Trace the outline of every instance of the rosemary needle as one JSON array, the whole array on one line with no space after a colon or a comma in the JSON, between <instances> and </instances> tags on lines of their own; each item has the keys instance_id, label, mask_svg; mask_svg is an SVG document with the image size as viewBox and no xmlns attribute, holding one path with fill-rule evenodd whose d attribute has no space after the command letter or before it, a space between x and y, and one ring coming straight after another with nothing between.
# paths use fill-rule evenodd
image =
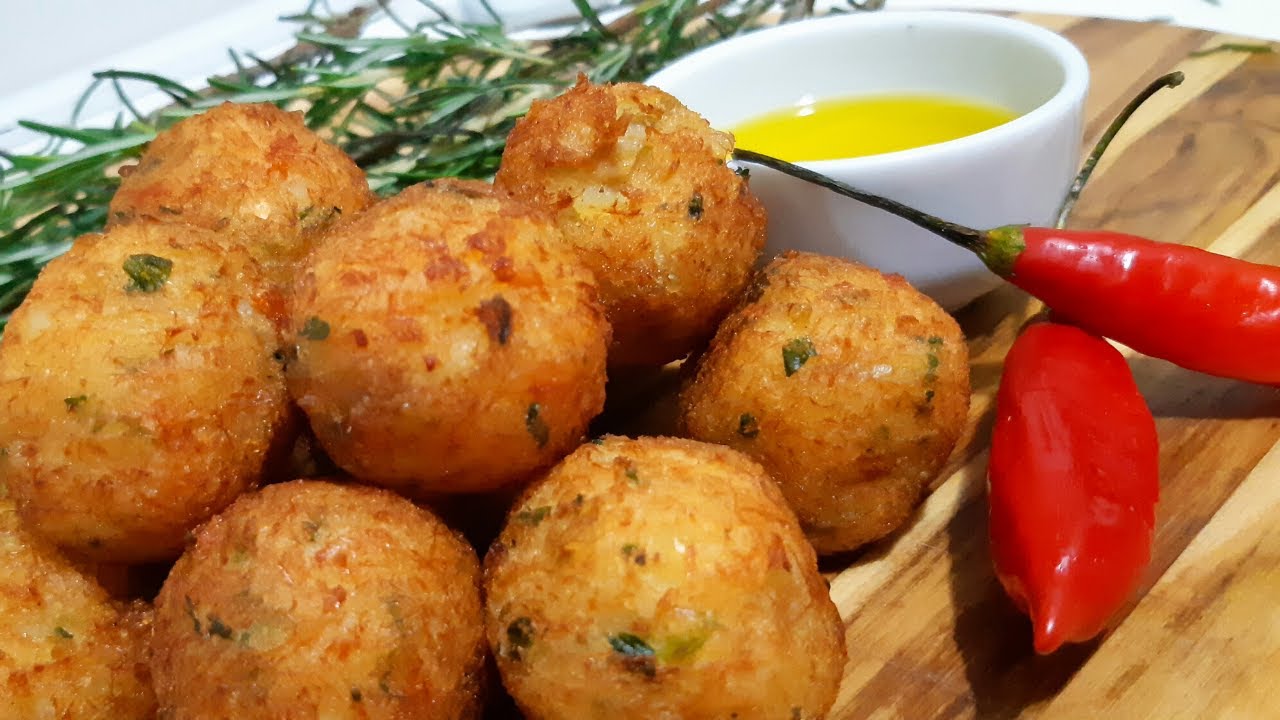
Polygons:
<instances>
[{"instance_id":1,"label":"rosemary needle","mask_svg":"<svg viewBox=\"0 0 1280 720\"><path fill-rule=\"evenodd\" d=\"M490 177L496 170L508 132L534 100L554 96L574 83L580 73L597 82L642 80L677 57L720 39L742 33L778 18L801 15L812 5L804 0L685 0L625 2L623 17L607 24L585 0L575 3L583 17L555 40L528 41L515 38L499 25L468 25L446 17L414 26L393 18L407 33L402 37L368 37L361 30L377 10L366 6L338 18L317 15L318 1L290 21L300 23L297 46L272 61L231 52L237 73L208 79L208 88L197 90L157 75L114 69L96 73L88 93L110 88L129 114L107 129L23 123L51 140L40 155L0 154L0 332L45 263L65 250L77 236L103 228L108 203L119 182L115 169L138 156L155 134L179 119L222 102L270 102L304 111L306 123L352 156L366 172L373 190L386 195L416 182L439 177ZM143 116L126 93L125 81L168 93L172 106ZM851 9L862 9L867 3L850 2Z\"/></svg>"}]
</instances>

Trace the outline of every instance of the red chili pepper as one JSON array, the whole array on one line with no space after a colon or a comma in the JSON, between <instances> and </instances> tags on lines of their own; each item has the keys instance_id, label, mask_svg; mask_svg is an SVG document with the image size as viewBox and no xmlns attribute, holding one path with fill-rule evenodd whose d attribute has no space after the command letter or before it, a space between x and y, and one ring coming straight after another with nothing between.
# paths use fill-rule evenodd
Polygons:
<instances>
[{"instance_id":1,"label":"red chili pepper","mask_svg":"<svg viewBox=\"0 0 1280 720\"><path fill-rule=\"evenodd\" d=\"M1193 247L1163 243L1120 233L1008 227L984 232L985 248L979 253L991 268L1014 284L1040 299L1066 320L1142 352L1199 372L1267 384L1280 383L1280 268L1248 262Z\"/></svg>"},{"instance_id":2,"label":"red chili pepper","mask_svg":"<svg viewBox=\"0 0 1280 720\"><path fill-rule=\"evenodd\" d=\"M1010 597L1033 621L1035 651L1048 654L1065 643L1093 638L1135 591L1150 558L1155 506L1158 499L1158 444L1154 420L1122 355L1103 339L1074 326L1051 322L1030 324L1015 341L1006 358L997 397L988 473L991 552L997 574Z\"/></svg>"}]
</instances>

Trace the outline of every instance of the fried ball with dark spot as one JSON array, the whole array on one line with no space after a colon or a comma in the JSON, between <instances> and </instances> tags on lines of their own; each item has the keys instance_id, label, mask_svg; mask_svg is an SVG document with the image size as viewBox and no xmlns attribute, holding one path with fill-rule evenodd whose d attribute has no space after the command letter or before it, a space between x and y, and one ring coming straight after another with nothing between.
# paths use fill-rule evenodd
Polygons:
<instances>
[{"instance_id":1,"label":"fried ball with dark spot","mask_svg":"<svg viewBox=\"0 0 1280 720\"><path fill-rule=\"evenodd\" d=\"M258 267L243 249L222 247L212 232L181 225L138 223L83 237L42 271L27 299L13 315L0 344L0 470L31 529L76 555L104 562L126 563L171 560L181 552L185 534L259 482L277 452L288 448L290 413L273 310Z\"/></svg>"},{"instance_id":2,"label":"fried ball with dark spot","mask_svg":"<svg viewBox=\"0 0 1280 720\"><path fill-rule=\"evenodd\" d=\"M302 113L286 112L270 104L223 104L181 121L163 131L152 141L136 166L122 169L122 183L109 205L111 225L145 219L189 224L220 232L226 241L244 244L276 282L289 283L296 272L296 265L319 234L335 220L364 210L373 201L365 176L349 157L303 125Z\"/></svg>"},{"instance_id":3,"label":"fried ball with dark spot","mask_svg":"<svg viewBox=\"0 0 1280 720\"><path fill-rule=\"evenodd\" d=\"M297 335L297 358L288 368L290 388L324 449L335 463L356 477L414 495L484 491L518 483L562 457L581 441L586 426L603 407L608 328L589 272L563 243L546 217L476 181L441 181L411 187L326 236L310 258L298 285L292 311L292 329Z\"/></svg>"},{"instance_id":4,"label":"fried ball with dark spot","mask_svg":"<svg viewBox=\"0 0 1280 720\"><path fill-rule=\"evenodd\" d=\"M681 424L687 436L736 448L758 460L777 480L819 554L850 550L891 533L910 518L929 484L945 463L965 426L970 395L967 345L956 320L898 276L889 276L851 261L791 252L768 263L742 305L721 326L681 398Z\"/></svg>"},{"instance_id":5,"label":"fried ball with dark spot","mask_svg":"<svg viewBox=\"0 0 1280 720\"><path fill-rule=\"evenodd\" d=\"M270 486L242 498L199 530L194 544L178 561L157 598L152 667L162 715L171 720L221 718L286 720L404 718L454 720L477 717L484 687L486 650L479 584L479 564L473 549L429 512L386 490L314 480L301 480Z\"/></svg>"},{"instance_id":6,"label":"fried ball with dark spot","mask_svg":"<svg viewBox=\"0 0 1280 720\"><path fill-rule=\"evenodd\" d=\"M151 627L151 612L144 605L124 606L113 603L105 591L41 539L22 528L12 501L4 497L0 486L0 628L0 717L9 720L145 720L155 717L156 703L146 659Z\"/></svg>"},{"instance_id":7,"label":"fried ball with dark spot","mask_svg":"<svg viewBox=\"0 0 1280 720\"><path fill-rule=\"evenodd\" d=\"M637 84L595 85L583 81L556 99L537 102L511 132L495 180L496 186L531 204L552 210L558 226L596 275L614 333L609 359L610 366L658 366L683 357L707 340L746 284L765 241L766 214L747 182L724 163L733 149L733 136L712 129L706 121L661 90Z\"/></svg>"},{"instance_id":8,"label":"fried ball with dark spot","mask_svg":"<svg viewBox=\"0 0 1280 720\"><path fill-rule=\"evenodd\" d=\"M842 623L816 565L816 557L773 481L756 462L728 448L679 439L606 437L582 446L524 494L485 560L486 623L488 637L506 687L529 719L768 718L823 718L834 701L845 661Z\"/></svg>"}]
</instances>

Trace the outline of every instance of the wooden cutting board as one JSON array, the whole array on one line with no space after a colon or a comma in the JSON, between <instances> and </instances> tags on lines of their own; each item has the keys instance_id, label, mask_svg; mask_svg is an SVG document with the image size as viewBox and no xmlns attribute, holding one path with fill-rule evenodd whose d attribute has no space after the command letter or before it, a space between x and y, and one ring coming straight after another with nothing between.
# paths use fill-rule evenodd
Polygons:
<instances>
[{"instance_id":1,"label":"wooden cutting board","mask_svg":"<svg viewBox=\"0 0 1280 720\"><path fill-rule=\"evenodd\" d=\"M913 526L843 567L832 568L832 594L846 623L849 660L833 719L960 718L1280 718L1280 391L1207 377L1129 352L1133 371L1156 417L1161 444L1162 499L1158 510L1154 557L1139 596L1104 639L1039 658L1031 650L1030 624L1007 601L991 570L986 537L985 477L993 404L1003 358L1021 322L1039 307L1013 288L1003 288L959 313L973 357L971 428ZM1193 58L1190 53L1240 39L1155 24L1036 15L1020 16L1064 34L1083 50L1091 66L1092 84L1087 110L1086 147L1144 84L1176 67L1187 75L1183 86L1157 94L1122 131L1074 212L1073 227L1098 227L1196 246L1258 262L1280 264L1280 54L1219 53Z\"/></svg>"}]
</instances>

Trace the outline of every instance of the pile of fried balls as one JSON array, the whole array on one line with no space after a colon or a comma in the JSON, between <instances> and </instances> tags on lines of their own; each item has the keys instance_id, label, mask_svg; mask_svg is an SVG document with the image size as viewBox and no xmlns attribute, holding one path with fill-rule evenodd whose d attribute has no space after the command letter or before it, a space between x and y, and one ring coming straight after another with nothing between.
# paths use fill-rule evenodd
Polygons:
<instances>
[{"instance_id":1,"label":"pile of fried balls","mask_svg":"<svg viewBox=\"0 0 1280 720\"><path fill-rule=\"evenodd\" d=\"M513 130L493 183L441 178L379 200L354 162L303 125L300 115L268 105L221 105L164 130L122 177L104 233L85 235L42 272L0 341L0 718L331 718L478 718L503 690L529 719L714 718L816 720L830 713L845 668L845 630L816 561L886 537L910 519L963 432L969 404L968 350L955 320L903 280L842 259L793 252L762 259L767 214L730 158L734 140L660 90L636 84L596 85L583 80L559 97L537 102ZM644 384L664 371L678 380L670 423L661 433L627 436L608 422L654 400Z\"/></svg>"}]
</instances>

